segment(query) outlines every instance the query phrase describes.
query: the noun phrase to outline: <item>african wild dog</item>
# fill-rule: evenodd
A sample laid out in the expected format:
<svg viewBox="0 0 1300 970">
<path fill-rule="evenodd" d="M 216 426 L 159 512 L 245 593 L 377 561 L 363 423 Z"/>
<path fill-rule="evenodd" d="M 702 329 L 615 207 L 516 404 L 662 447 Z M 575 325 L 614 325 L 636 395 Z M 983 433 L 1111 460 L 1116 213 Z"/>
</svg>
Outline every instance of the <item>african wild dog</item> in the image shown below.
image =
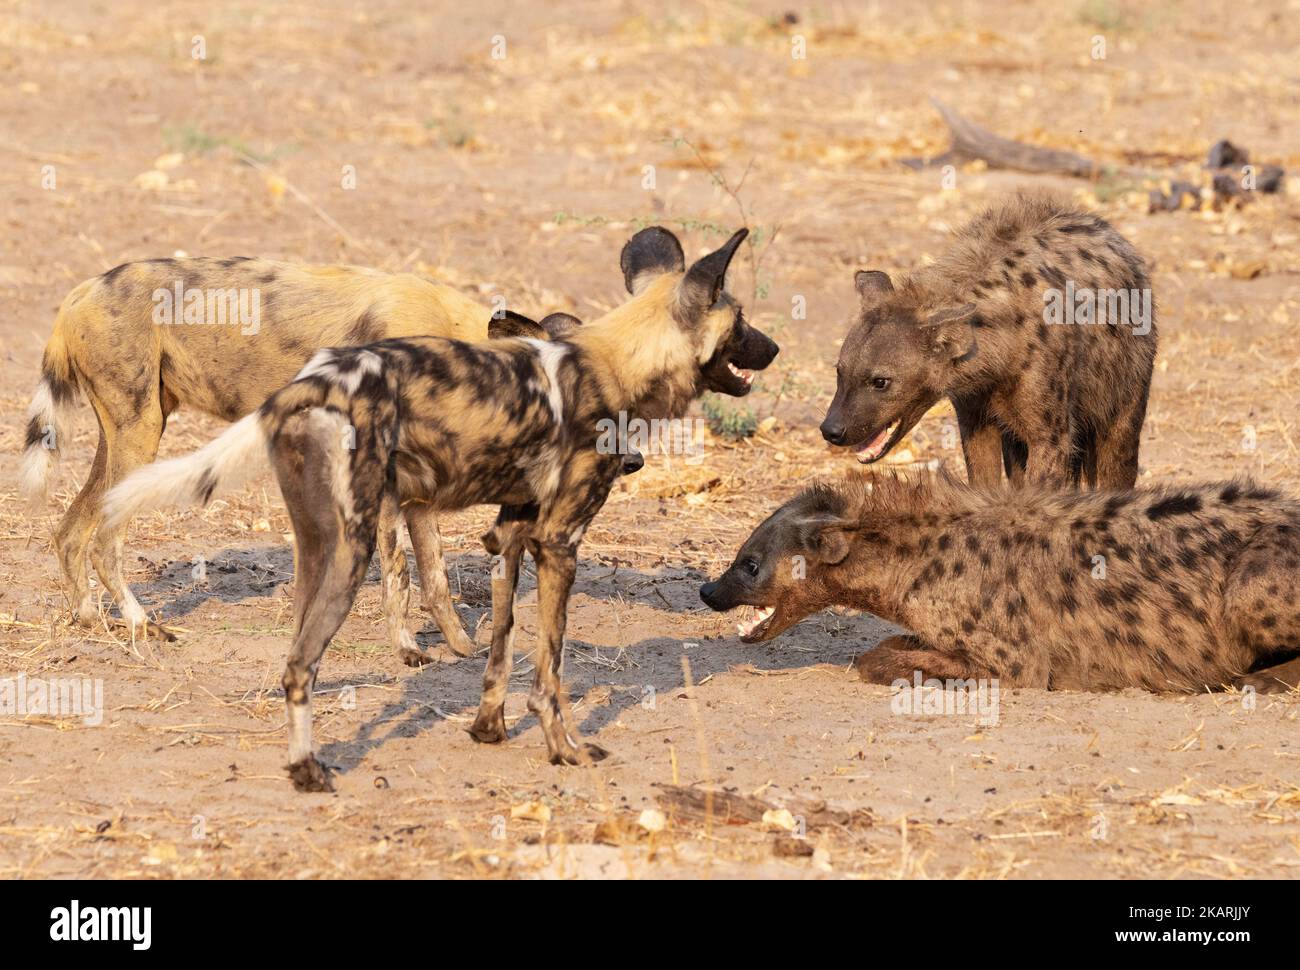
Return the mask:
<svg viewBox="0 0 1300 970">
<path fill-rule="evenodd" d="M 55 544 L 67 595 L 77 621 L 88 627 L 99 622 L 99 610 L 87 577 L 87 548 L 95 537 L 91 555 L 102 583 L 121 608 L 124 623 L 172 640 L 172 635 L 148 619 L 120 573 L 124 528 L 99 528 L 99 505 L 109 486 L 154 458 L 169 415 L 183 405 L 231 422 L 251 412 L 279 387 L 285 386 L 320 347 L 366 343 L 387 337 L 426 335 L 478 341 L 488 335 L 491 312 L 453 289 L 409 274 L 389 274 L 350 266 L 308 266 L 241 257 L 162 259 L 124 264 L 76 287 L 63 302 L 44 354 L 41 380 L 30 408 L 22 491 L 35 503 L 45 496 L 49 473 L 66 438 L 67 413 L 81 391 L 91 400 L 100 428 L 99 445 L 90 474 L 56 530 Z M 435 514 L 424 505 L 404 508 L 419 568 L 425 604 L 453 652 L 466 657 L 475 650 L 451 603 Z M 393 642 L 404 662 L 416 666 L 430 659 L 402 625 Z M 231 294 L 246 295 L 238 308 L 211 298 Z M 512 314 L 492 324 L 508 329 Z"/>
<path fill-rule="evenodd" d="M 108 493 L 105 520 L 113 524 L 138 511 L 173 502 L 201 502 L 270 456 L 295 530 L 295 637 L 284 678 L 290 735 L 290 773 L 300 790 L 327 789 L 328 777 L 311 752 L 311 694 L 322 653 L 345 617 L 363 577 L 382 522 L 380 511 L 416 499 L 442 511 L 495 502 L 504 506 L 487 543 L 504 557 L 504 579 L 494 585 L 493 635 L 480 710 L 470 734 L 486 743 L 505 740 L 503 702 L 511 665 L 513 594 L 523 550 L 537 562 L 540 620 L 530 709 L 538 715 L 552 763 L 575 763 L 604 756 L 596 745 L 577 746 L 563 720 L 560 675 L 567 600 L 581 537 L 622 470 L 620 456 L 597 446 L 599 424 L 624 412 L 645 419 L 680 416 L 709 380 L 733 380 L 744 389 L 777 352 L 776 345 L 746 324 L 739 306 L 724 290 L 725 272 L 745 230 L 686 270 L 680 243 L 665 229 L 640 231 L 624 248 L 622 266 L 632 299 L 558 342 L 519 338 L 475 344 L 429 338 L 397 340 L 319 352 L 295 381 L 194 455 L 142 468 Z"/>
<path fill-rule="evenodd" d="M 1139 446 L 1157 341 L 1150 284 L 1144 262 L 1131 245 L 1104 220 L 1045 199 L 1020 197 L 990 210 L 957 233 L 953 246 L 938 260 L 895 283 L 882 271 L 859 271 L 855 278 L 861 306 L 839 354 L 836 392 L 820 430 L 830 443 L 851 446 L 863 464 L 880 460 L 940 398 L 949 397 L 955 408 L 970 483 L 988 487 L 1000 483 L 1004 464 L 1011 480 L 1061 487 L 1081 481 L 1103 488 L 1131 488 L 1137 479 Z"/>
<path fill-rule="evenodd" d="M 761 611 L 740 626 L 744 642 L 768 641 L 818 609 L 840 604 L 869 612 L 909 630 L 858 657 L 862 679 L 886 684 L 919 672 L 939 679 L 1000 678 L 1002 685 L 1097 690 L 1137 687 L 1155 691 L 1194 691 L 1232 684 L 1265 690 L 1297 685 L 1300 668 L 1300 539 L 1300 502 L 1244 481 L 1098 492 L 987 491 L 929 476 L 912 483 L 890 476 L 859 476 L 809 489 L 778 509 L 745 541 L 725 575 L 701 588 L 701 599 L 715 611 L 750 605 Z"/>
</svg>

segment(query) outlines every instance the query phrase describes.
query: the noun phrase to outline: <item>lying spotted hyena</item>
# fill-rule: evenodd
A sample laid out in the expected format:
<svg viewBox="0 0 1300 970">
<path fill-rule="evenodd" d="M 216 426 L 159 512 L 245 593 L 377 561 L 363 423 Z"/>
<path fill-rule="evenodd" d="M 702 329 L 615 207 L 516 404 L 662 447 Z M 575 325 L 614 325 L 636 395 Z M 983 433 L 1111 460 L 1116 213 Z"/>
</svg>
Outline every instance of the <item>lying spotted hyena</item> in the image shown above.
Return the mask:
<svg viewBox="0 0 1300 970">
<path fill-rule="evenodd" d="M 560 679 L 567 603 L 582 535 L 623 468 L 619 449 L 602 447 L 606 422 L 679 418 L 712 380 L 749 387 L 753 370 L 765 368 L 777 354 L 776 344 L 750 327 L 723 285 L 728 266 L 746 232 L 741 229 L 720 249 L 686 267 L 680 244 L 671 233 L 658 227 L 642 230 L 625 246 L 621 262 L 632 299 L 560 340 L 505 339 L 476 344 L 432 338 L 414 338 L 320 351 L 294 381 L 213 442 L 191 455 L 144 467 L 111 490 L 105 501 L 106 521 L 114 524 L 145 508 L 203 501 L 269 460 L 277 476 L 295 532 L 295 635 L 284 678 L 290 739 L 290 773 L 299 789 L 321 790 L 331 783 L 311 750 L 311 697 L 323 652 L 349 611 L 376 544 L 392 547 L 379 511 L 415 499 L 443 511 L 490 503 L 504 506 L 488 543 L 504 560 L 493 590 L 493 636 L 480 711 L 469 732 L 480 742 L 505 741 L 504 701 L 512 664 L 513 597 L 523 551 L 531 553 L 537 563 L 539 626 L 529 707 L 539 718 L 551 762 L 575 764 L 605 754 L 598 746 L 578 743 L 565 724 Z"/>
<path fill-rule="evenodd" d="M 33 503 L 44 498 L 49 475 L 66 437 L 66 417 L 80 392 L 89 399 L 100 425 L 99 445 L 88 477 L 56 530 L 55 543 L 67 595 L 77 620 L 85 626 L 100 623 L 98 604 L 90 589 L 86 563 L 88 547 L 101 581 L 122 610 L 123 621 L 171 640 L 171 635 L 148 619 L 121 576 L 122 528 L 99 529 L 101 501 L 109 486 L 154 458 L 169 415 L 185 406 L 231 422 L 253 411 L 276 389 L 287 384 L 320 347 L 364 343 L 388 337 L 429 335 L 468 340 L 485 339 L 493 313 L 451 288 L 408 274 L 390 274 L 349 266 L 306 266 L 243 257 L 162 259 L 123 264 L 76 287 L 63 302 L 43 357 L 42 376 L 30 409 L 22 483 L 24 493 Z M 405 509 L 427 607 L 454 653 L 467 657 L 474 649 L 451 604 L 435 515 L 425 506 L 413 505 Z M 397 647 L 406 663 L 419 664 L 429 659 L 403 627 Z"/>
<path fill-rule="evenodd" d="M 829 443 L 851 446 L 862 463 L 876 462 L 891 450 L 938 400 L 947 397 L 955 408 L 970 483 L 985 486 L 1000 483 L 1004 464 L 1011 479 L 1058 487 L 1085 481 L 1102 488 L 1132 487 L 1137 477 L 1139 443 L 1157 343 L 1154 304 L 1146 266 L 1136 250 L 1105 221 L 1047 199 L 1018 198 L 992 209 L 958 232 L 951 248 L 935 262 L 895 282 L 883 271 L 859 271 L 855 278 L 861 306 L 839 354 L 836 392 L 820 430 Z"/>
<path fill-rule="evenodd" d="M 768 641 L 806 616 L 837 603 L 870 612 L 911 632 L 890 638 L 857 659 L 862 679 L 882 684 L 921 675 L 941 679 L 1000 678 L 1002 685 L 1099 690 L 1138 687 L 1154 691 L 1193 691 L 1233 684 L 1267 690 L 1296 687 L 1300 674 L 1300 503 L 1245 481 L 1107 492 L 981 491 L 940 479 L 909 483 L 888 476 L 862 476 L 813 488 L 782 506 L 749 537 L 722 578 L 701 588 L 701 599 L 714 610 L 758 606 L 759 615 L 740 624 L 744 642 Z"/>
</svg>

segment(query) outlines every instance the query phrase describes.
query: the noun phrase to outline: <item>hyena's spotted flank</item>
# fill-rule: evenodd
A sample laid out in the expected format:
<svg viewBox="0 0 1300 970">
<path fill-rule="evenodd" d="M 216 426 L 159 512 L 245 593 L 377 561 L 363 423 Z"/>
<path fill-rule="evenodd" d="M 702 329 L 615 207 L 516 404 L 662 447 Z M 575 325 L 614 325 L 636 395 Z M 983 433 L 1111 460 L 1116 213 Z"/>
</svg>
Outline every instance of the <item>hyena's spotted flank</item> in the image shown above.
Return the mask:
<svg viewBox="0 0 1300 970">
<path fill-rule="evenodd" d="M 721 611 L 745 605 L 761 609 L 756 619 L 741 624 L 744 641 L 767 641 L 815 611 L 837 604 L 867 611 L 909 630 L 860 656 L 857 667 L 865 680 L 886 683 L 920 673 L 941 679 L 999 678 L 1003 685 L 1098 690 L 1138 687 L 1154 691 L 1199 691 L 1233 684 L 1267 690 L 1297 686 L 1300 671 L 1300 502 L 1246 481 L 1080 493 L 1049 493 L 1036 489 L 989 492 L 942 480 L 904 481 L 888 476 L 862 476 L 812 488 L 781 507 L 750 536 L 723 577 L 700 590 L 706 604 Z"/>
<path fill-rule="evenodd" d="M 291 379 L 320 347 L 367 343 L 387 337 L 427 335 L 477 341 L 487 336 L 491 312 L 453 289 L 409 274 L 389 274 L 350 266 L 308 266 L 241 257 L 160 259 L 123 264 L 76 287 L 63 302 L 44 354 L 41 379 L 30 409 L 22 480 L 24 493 L 33 503 L 45 497 L 49 474 L 66 439 L 67 413 L 81 393 L 91 402 L 100 428 L 99 442 L 91 472 L 56 530 L 55 544 L 68 599 L 78 622 L 90 626 L 100 623 L 99 607 L 87 577 L 87 552 L 127 624 L 170 639 L 171 634 L 149 621 L 121 575 L 124 521 L 111 529 L 99 528 L 100 503 L 109 487 L 154 458 L 169 415 L 184 406 L 231 422 L 251 412 Z M 436 518 L 423 506 L 405 510 L 427 606 L 454 653 L 467 656 L 474 648 L 454 610 L 447 585 Z M 396 644 L 405 662 L 419 664 L 428 659 L 404 628 Z M 188 295 L 196 293 L 203 305 L 191 304 Z M 220 302 L 235 293 L 237 303 Z M 227 317 L 207 318 L 224 309 Z"/>
<path fill-rule="evenodd" d="M 523 551 L 529 551 L 537 563 L 540 617 L 530 707 L 540 721 L 551 761 L 571 764 L 604 756 L 599 747 L 577 743 L 563 721 L 560 676 L 567 601 L 582 535 L 622 470 L 621 456 L 598 447 L 601 423 L 625 416 L 646 419 L 679 417 L 710 380 L 750 382 L 746 370 L 766 367 L 778 351 L 774 343 L 747 326 L 739 307 L 724 291 L 725 272 L 744 231 L 687 270 L 677 238 L 657 227 L 637 234 L 624 249 L 622 264 L 632 299 L 558 342 L 515 337 L 476 345 L 434 338 L 398 340 L 318 353 L 299 378 L 198 453 L 141 469 L 108 494 L 105 519 L 112 525 L 137 511 L 173 502 L 200 502 L 270 457 L 294 526 L 296 634 L 284 678 L 290 733 L 290 772 L 300 789 L 328 788 L 328 776 L 311 751 L 311 695 L 322 653 L 347 614 L 376 543 L 392 543 L 381 531 L 380 509 L 416 499 L 444 511 L 487 502 L 504 506 L 488 542 L 505 560 L 493 588 L 493 636 L 480 709 L 470 734 L 485 743 L 505 740 L 504 699 L 511 666 L 513 597 Z M 345 428 L 354 432 L 354 451 L 341 447 Z"/>
<path fill-rule="evenodd" d="M 1104 220 L 1047 199 L 1020 197 L 994 207 L 957 233 L 952 245 L 937 261 L 895 282 L 883 271 L 860 271 L 855 278 L 861 305 L 838 357 L 836 393 L 820 430 L 830 443 L 851 446 L 864 464 L 883 458 L 941 397 L 954 404 L 970 483 L 988 487 L 1001 481 L 1004 463 L 1010 478 L 1058 488 L 1085 481 L 1103 488 L 1133 487 L 1138 472 L 1138 451 L 1156 348 L 1155 307 L 1145 263 L 1131 245 Z"/>
</svg>

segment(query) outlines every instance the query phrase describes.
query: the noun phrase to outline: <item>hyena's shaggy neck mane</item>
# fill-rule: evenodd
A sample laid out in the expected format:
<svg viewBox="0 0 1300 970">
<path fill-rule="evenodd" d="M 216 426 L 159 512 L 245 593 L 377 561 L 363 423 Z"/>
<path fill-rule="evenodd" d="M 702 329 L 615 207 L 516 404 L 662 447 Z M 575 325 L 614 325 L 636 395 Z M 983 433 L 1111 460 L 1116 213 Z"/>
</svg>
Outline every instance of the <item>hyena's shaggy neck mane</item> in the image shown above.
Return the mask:
<svg viewBox="0 0 1300 970">
<path fill-rule="evenodd" d="M 607 406 L 614 411 L 622 410 L 643 418 L 682 416 L 695 396 L 701 365 L 711 357 L 719 340 L 712 314 L 692 332 L 685 331 L 673 318 L 672 307 L 682 274 L 670 273 L 657 278 L 635 297 L 604 316 L 581 327 L 567 340 L 581 351 L 591 367 Z"/>
</svg>

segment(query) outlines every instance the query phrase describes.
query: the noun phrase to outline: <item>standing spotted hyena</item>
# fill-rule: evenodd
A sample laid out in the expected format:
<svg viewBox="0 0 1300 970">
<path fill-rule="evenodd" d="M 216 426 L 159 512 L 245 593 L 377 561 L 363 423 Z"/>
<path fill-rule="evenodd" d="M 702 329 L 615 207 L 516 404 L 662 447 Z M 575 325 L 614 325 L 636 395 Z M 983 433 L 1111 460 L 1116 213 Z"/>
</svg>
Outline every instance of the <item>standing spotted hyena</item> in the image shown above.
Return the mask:
<svg viewBox="0 0 1300 970">
<path fill-rule="evenodd" d="M 1004 686 L 1101 690 L 1136 687 L 1154 691 L 1196 691 L 1234 684 L 1269 691 L 1300 686 L 1300 502 L 1244 481 L 1115 491 L 980 490 L 940 478 L 908 482 L 887 476 L 861 476 L 811 488 L 776 511 L 745 541 L 725 575 L 700 589 L 703 601 L 715 611 L 757 606 L 759 614 L 739 625 L 745 642 L 768 641 L 813 612 L 838 604 L 863 610 L 908 629 L 857 658 L 862 679 L 886 684 L 920 674 L 940 679 L 998 678 Z"/>
<path fill-rule="evenodd" d="M 1137 251 L 1104 220 L 1048 199 L 1018 197 L 985 213 L 957 233 L 952 247 L 934 263 L 895 282 L 883 271 L 859 271 L 855 278 L 861 306 L 838 356 L 836 393 L 820 430 L 829 443 L 852 447 L 863 464 L 881 459 L 943 397 L 955 406 L 969 481 L 984 486 L 1000 483 L 1004 464 L 1011 480 L 1060 487 L 1085 481 L 1095 487 L 1132 487 L 1137 477 L 1139 444 L 1157 343 L 1154 303 L 1146 266 Z"/>
</svg>

